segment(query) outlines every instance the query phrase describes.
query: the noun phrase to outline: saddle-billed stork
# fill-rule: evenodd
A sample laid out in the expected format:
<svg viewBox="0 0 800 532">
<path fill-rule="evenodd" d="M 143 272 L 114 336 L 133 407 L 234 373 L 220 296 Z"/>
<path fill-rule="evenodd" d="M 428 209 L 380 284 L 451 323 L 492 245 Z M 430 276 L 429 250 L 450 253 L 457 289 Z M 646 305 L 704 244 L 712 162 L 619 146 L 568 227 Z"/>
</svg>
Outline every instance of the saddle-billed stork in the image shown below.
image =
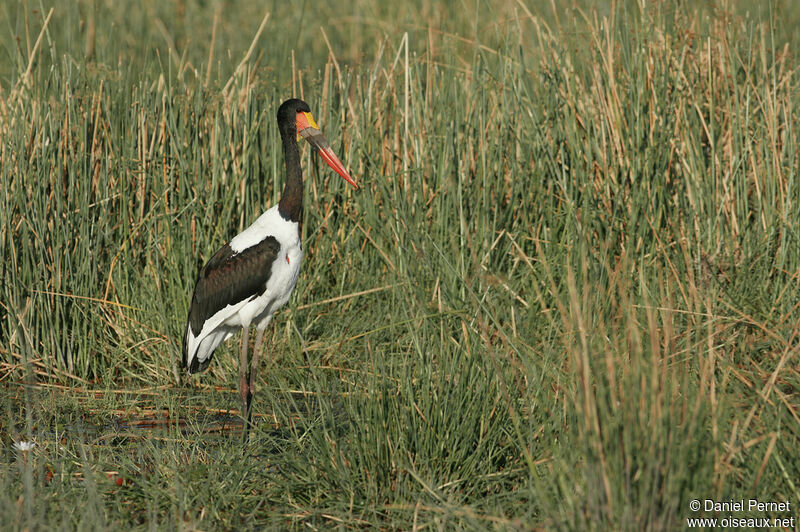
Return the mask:
<svg viewBox="0 0 800 532">
<path fill-rule="evenodd" d="M 312 116 L 308 104 L 298 99 L 289 99 L 278 108 L 277 117 L 286 167 L 286 181 L 279 203 L 266 211 L 251 225 L 218 250 L 201 270 L 193 294 L 183 342 L 183 364 L 190 375 L 207 369 L 216 348 L 240 329 L 244 329 L 240 357 L 240 390 L 245 439 L 250 421 L 250 409 L 263 334 L 275 311 L 286 304 L 296 284 L 303 254 L 299 234 L 299 221 L 302 209 L 303 186 L 298 140 L 304 138 L 317 149 L 325 162 L 352 186 L 359 188 L 331 149 Z M 256 325 L 257 333 L 252 361 L 248 369 L 248 333 L 250 325 Z"/>
</svg>

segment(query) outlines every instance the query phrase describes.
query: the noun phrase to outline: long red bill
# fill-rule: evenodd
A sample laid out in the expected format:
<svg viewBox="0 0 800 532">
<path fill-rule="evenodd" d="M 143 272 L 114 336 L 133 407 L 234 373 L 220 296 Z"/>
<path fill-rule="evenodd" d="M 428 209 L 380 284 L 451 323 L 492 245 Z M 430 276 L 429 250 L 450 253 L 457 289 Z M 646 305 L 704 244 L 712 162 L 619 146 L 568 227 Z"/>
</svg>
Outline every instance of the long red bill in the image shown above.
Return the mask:
<svg viewBox="0 0 800 532">
<path fill-rule="evenodd" d="M 340 160 L 334 153 L 329 146 L 325 145 L 326 146 L 317 146 L 319 151 L 320 156 L 324 159 L 326 163 L 344 179 L 355 188 L 359 188 L 357 184 L 346 170 Z"/>
<path fill-rule="evenodd" d="M 354 187 L 359 188 L 354 180 L 347 171 L 342 163 L 331 149 L 326 139 L 322 133 L 317 127 L 309 113 L 298 113 L 297 118 L 297 125 L 298 137 L 304 138 L 313 146 L 317 149 L 320 155 L 326 163 L 346 181 Z"/>
</svg>

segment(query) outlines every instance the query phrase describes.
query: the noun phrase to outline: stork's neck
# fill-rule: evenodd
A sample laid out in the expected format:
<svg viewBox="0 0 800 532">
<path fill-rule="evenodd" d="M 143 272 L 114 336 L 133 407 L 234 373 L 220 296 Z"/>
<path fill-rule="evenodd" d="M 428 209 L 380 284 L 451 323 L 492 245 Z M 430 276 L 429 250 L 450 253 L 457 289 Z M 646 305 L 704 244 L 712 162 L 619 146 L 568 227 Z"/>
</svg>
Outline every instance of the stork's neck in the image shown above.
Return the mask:
<svg viewBox="0 0 800 532">
<path fill-rule="evenodd" d="M 302 174 L 299 151 L 296 138 L 296 131 L 293 123 L 279 125 L 286 167 L 286 180 L 278 208 L 279 212 L 283 218 L 293 222 L 299 222 L 302 207 L 303 191 Z"/>
</svg>

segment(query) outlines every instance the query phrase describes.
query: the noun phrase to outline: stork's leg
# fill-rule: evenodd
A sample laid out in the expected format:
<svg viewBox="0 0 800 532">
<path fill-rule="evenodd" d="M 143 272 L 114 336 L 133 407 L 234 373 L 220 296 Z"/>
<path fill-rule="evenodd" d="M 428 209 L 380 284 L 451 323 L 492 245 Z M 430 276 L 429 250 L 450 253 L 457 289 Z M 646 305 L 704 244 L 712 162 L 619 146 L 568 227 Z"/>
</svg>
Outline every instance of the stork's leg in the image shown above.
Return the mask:
<svg viewBox="0 0 800 532">
<path fill-rule="evenodd" d="M 258 368 L 259 356 L 262 344 L 264 330 L 259 328 L 258 327 L 257 331 L 254 349 L 251 361 L 249 380 L 249 389 L 250 397 L 254 396 L 255 386 L 255 382 Z M 246 419 L 246 423 L 250 426 L 250 411 L 248 410 Z"/>
<path fill-rule="evenodd" d="M 248 348 L 249 332 L 249 328 L 243 328 L 242 335 L 242 343 L 240 357 L 240 375 L 239 390 L 242 404 L 241 415 L 246 420 L 249 418 L 249 409 L 251 393 L 249 389 L 248 374 L 248 356 L 247 352 Z M 245 421 L 243 432 L 243 438 L 246 442 L 248 425 Z"/>
</svg>

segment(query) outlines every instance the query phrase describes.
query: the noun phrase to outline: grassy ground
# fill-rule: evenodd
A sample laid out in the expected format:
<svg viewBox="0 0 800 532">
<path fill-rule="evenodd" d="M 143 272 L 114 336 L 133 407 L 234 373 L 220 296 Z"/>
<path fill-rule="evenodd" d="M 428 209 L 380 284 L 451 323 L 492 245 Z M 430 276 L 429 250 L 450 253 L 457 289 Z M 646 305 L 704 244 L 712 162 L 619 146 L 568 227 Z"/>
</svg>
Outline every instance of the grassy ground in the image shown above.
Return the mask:
<svg viewBox="0 0 800 532">
<path fill-rule="evenodd" d="M 785 518 L 800 518 L 800 311 L 797 300 L 800 272 L 797 35 L 800 9 L 794 2 L 715 4 L 696 9 L 651 2 L 560 8 L 545 2 L 409 3 L 403 7 L 365 0 L 338 12 L 335 3 L 144 2 L 138 10 L 117 1 L 13 2 L 1 6 L 0 93 L 0 521 L 10 528 L 187 529 L 297 528 L 642 530 L 683 528 L 690 517 Z M 273 321 L 256 394 L 257 429 L 245 446 L 237 430 L 236 340 L 221 348 L 207 374 L 188 380 L 177 367 L 189 296 L 198 270 L 216 249 L 279 198 L 283 165 L 273 113 L 290 94 L 306 98 L 332 145 L 363 188 L 353 192 L 305 148 L 304 269 L 291 303 Z M 790 510 L 690 511 L 692 499 L 790 501 Z M 22 440 L 37 443 L 29 452 L 11 446 Z"/>
</svg>

